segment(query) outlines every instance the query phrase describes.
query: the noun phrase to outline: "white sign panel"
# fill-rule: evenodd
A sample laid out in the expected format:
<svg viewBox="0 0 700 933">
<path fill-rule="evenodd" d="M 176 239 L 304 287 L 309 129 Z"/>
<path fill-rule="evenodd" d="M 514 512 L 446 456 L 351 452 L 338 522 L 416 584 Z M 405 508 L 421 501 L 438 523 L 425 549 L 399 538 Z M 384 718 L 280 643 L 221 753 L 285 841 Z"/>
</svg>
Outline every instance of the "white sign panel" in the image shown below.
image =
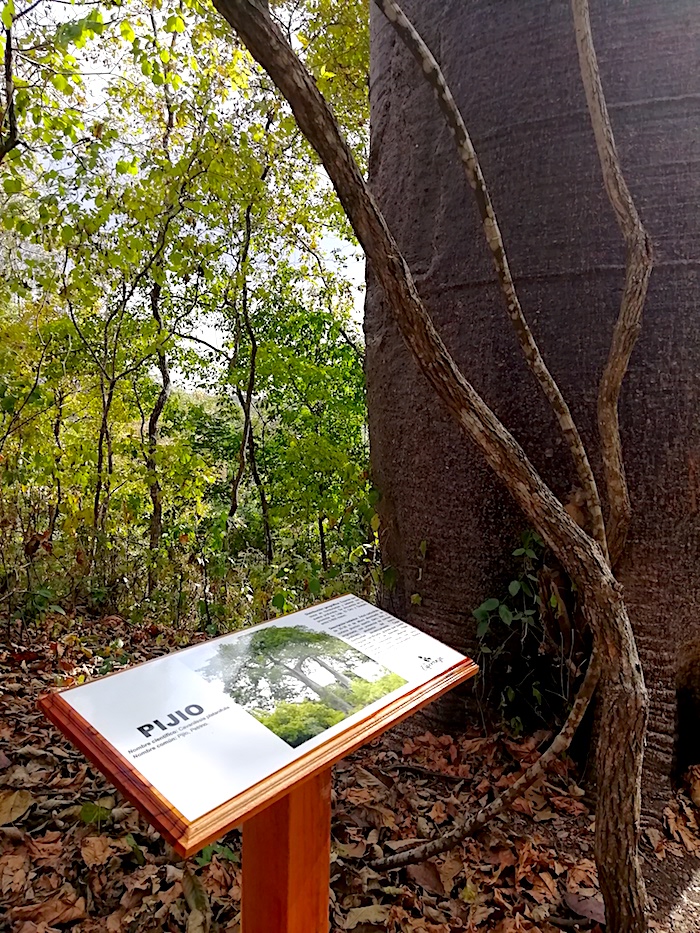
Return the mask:
<svg viewBox="0 0 700 933">
<path fill-rule="evenodd" d="M 386 704 L 465 660 L 462 656 L 425 634 L 350 594 L 280 619 L 198 645 L 65 692 L 61 697 L 109 742 L 187 821 L 194 821 Z"/>
</svg>

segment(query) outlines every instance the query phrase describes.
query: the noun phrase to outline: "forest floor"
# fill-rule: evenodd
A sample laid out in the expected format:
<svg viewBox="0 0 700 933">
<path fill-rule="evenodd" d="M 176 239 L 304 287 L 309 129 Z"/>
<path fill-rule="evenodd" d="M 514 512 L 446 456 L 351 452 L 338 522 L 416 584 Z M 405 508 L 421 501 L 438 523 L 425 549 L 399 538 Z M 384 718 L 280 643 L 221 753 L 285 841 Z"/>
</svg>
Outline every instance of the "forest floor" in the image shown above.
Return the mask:
<svg viewBox="0 0 700 933">
<path fill-rule="evenodd" d="M 164 931 L 239 933 L 240 837 L 236 830 L 184 863 L 123 797 L 57 732 L 35 707 L 41 693 L 151 658 L 205 637 L 147 625 L 133 626 L 114 616 L 93 623 L 54 619 L 17 645 L 0 646 L 0 930 L 15 933 L 154 933 Z M 476 839 L 441 857 L 383 875 L 370 868 L 371 860 L 447 829 L 456 814 L 477 808 L 509 784 L 538 756 L 549 736 L 543 733 L 517 741 L 504 735 L 419 736 L 400 740 L 390 736 L 335 766 L 332 848 L 332 933 L 448 933 L 456 930 L 513 933 L 523 931 L 602 930 L 603 911 L 593 854 L 594 817 L 572 766 L 561 762 Z M 667 808 L 665 830 L 646 830 L 643 841 L 645 859 L 674 874 L 673 864 L 688 865 L 688 854 L 700 856 L 699 812 L 682 792 Z M 659 930 L 700 931 L 700 920 L 680 905 L 677 921 L 667 915 L 652 925 Z M 191 910 L 196 896 L 204 897 L 210 914 Z"/>
</svg>

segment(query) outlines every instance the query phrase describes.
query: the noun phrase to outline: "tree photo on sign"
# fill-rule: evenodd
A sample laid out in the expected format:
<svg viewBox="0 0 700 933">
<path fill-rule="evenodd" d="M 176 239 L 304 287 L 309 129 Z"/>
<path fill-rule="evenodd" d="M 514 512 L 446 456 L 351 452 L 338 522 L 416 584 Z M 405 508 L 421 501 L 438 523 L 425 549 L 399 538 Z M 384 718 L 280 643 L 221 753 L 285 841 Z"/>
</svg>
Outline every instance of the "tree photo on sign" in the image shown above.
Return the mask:
<svg viewBox="0 0 700 933">
<path fill-rule="evenodd" d="M 337 637 L 302 626 L 279 626 L 273 625 L 220 644 L 214 656 L 198 671 L 208 680 L 218 682 L 226 694 L 292 747 L 296 747 L 405 684 L 405 679 L 381 665 Z"/>
</svg>

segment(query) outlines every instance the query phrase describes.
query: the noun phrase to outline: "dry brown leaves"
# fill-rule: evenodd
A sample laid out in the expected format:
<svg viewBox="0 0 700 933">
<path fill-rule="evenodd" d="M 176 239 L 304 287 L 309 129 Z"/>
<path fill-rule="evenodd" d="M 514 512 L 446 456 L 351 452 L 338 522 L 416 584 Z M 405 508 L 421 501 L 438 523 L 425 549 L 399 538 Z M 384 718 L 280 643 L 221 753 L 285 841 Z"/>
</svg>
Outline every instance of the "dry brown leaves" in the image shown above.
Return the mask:
<svg viewBox="0 0 700 933">
<path fill-rule="evenodd" d="M 603 915 L 593 855 L 593 820 L 571 768 L 560 762 L 546 778 L 517 799 L 514 809 L 493 822 L 483 834 L 442 857 L 386 874 L 375 872 L 368 863 L 447 829 L 458 814 L 481 806 L 506 787 L 538 756 L 549 736 L 543 733 L 518 742 L 502 736 L 420 736 L 397 748 L 388 740 L 363 750 L 336 767 L 333 822 L 332 903 L 333 933 L 449 933 L 453 931 L 492 931 L 496 933 L 555 933 L 561 920 L 579 919 L 580 929 L 599 930 Z M 44 719 L 35 706 L 38 695 L 47 689 L 155 656 L 187 642 L 188 635 L 174 635 L 155 626 L 131 627 L 116 617 L 84 628 L 69 620 L 32 646 L 0 648 L 0 930 L 10 933 L 176 933 L 240 933 L 240 838 L 233 832 L 197 859 L 181 862 L 153 829 Z M 682 794 L 667 809 L 667 833 L 647 831 L 646 844 L 659 858 L 700 851 L 697 811 Z"/>
</svg>

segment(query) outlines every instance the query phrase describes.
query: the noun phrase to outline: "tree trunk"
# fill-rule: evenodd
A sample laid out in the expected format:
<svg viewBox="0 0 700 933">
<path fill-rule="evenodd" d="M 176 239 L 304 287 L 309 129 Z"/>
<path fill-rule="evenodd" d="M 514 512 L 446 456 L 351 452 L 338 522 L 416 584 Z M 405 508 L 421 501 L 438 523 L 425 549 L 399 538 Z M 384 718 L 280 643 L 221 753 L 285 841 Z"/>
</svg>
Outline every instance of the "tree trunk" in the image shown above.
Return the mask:
<svg viewBox="0 0 700 933">
<path fill-rule="evenodd" d="M 328 688 L 318 684 L 309 677 L 297 665 L 293 668 L 286 665 L 280 662 L 280 665 L 291 675 L 313 692 L 329 707 L 345 714 L 349 714 L 352 708 L 348 703 L 334 693 Z"/>
<path fill-rule="evenodd" d="M 313 81 L 262 6 L 251 0 L 214 0 L 236 28 L 253 55 L 264 66 L 288 100 L 299 125 L 320 156 L 380 284 L 383 296 L 412 359 L 465 436 L 476 446 L 531 523 L 564 566 L 577 589 L 582 608 L 593 630 L 603 669 L 601 723 L 606 736 L 600 747 L 602 758 L 598 772 L 599 807 L 596 822 L 596 850 L 610 929 L 618 933 L 641 933 L 646 929 L 645 894 L 638 856 L 640 798 L 639 793 L 647 698 L 637 650 L 620 588 L 600 547 L 576 524 L 515 439 L 461 371 L 433 324 L 400 248 L 392 236 L 349 151 L 326 104 Z M 395 5 L 386 14 L 394 22 L 406 21 Z M 437 90 L 443 107 L 449 95 Z"/>
<path fill-rule="evenodd" d="M 272 562 L 274 556 L 272 535 L 269 512 L 269 505 L 265 488 L 259 473 L 257 462 L 256 446 L 253 427 L 251 422 L 248 438 L 248 457 L 252 476 L 257 489 L 260 500 L 264 535 L 265 541 L 265 551 L 268 562 Z"/>
<path fill-rule="evenodd" d="M 53 432 L 56 448 L 54 455 L 55 497 L 49 508 L 48 540 L 52 542 L 60 512 L 62 501 L 61 462 L 63 451 L 61 440 L 61 431 L 63 420 L 63 407 L 64 397 L 62 389 L 57 389 L 54 394 L 54 402 L 56 410 L 56 414 L 53 425 Z"/>
<path fill-rule="evenodd" d="M 318 525 L 321 561 L 322 568 L 324 571 L 328 570 L 328 560 L 327 555 L 324 522 L 324 517 L 319 514 L 318 519 Z"/>
<path fill-rule="evenodd" d="M 700 455 L 700 339 L 695 317 L 700 295 L 697 267 L 700 250 L 700 175 L 693 169 L 700 118 L 700 21 L 695 0 L 639 0 L 634 4 L 593 0 L 591 12 L 602 76 L 625 174 L 655 247 L 656 258 L 642 330 L 622 393 L 620 424 L 634 514 L 620 575 L 652 697 L 645 774 L 645 811 L 659 816 L 672 786 L 678 672 L 687 697 L 700 696 L 698 662 L 684 664 L 692 645 L 700 649 L 700 588 L 694 559 L 700 543 L 700 487 L 693 466 Z M 472 134 L 499 217 L 515 281 L 534 334 L 582 432 L 603 489 L 596 423 L 596 397 L 624 284 L 624 244 L 606 198 L 578 66 L 575 37 L 569 4 L 445 0 L 405 0 L 403 7 L 439 59 Z M 372 9 L 372 111 L 371 184 L 443 338 L 468 377 L 521 442 L 557 494 L 566 500 L 575 482 L 554 419 L 520 357 L 493 273 L 472 196 L 430 88 L 382 15 Z M 371 275 L 365 327 L 373 475 L 380 490 L 384 559 L 398 571 L 398 585 L 385 597 L 387 608 L 463 650 L 476 650 L 471 609 L 501 589 L 522 520 L 478 453 L 466 443 L 413 362 Z M 681 734 L 679 754 L 685 765 L 691 756 Z M 428 541 L 426 559 L 421 561 L 420 542 Z"/>
<path fill-rule="evenodd" d="M 100 563 L 103 549 L 101 539 L 104 533 L 111 486 L 111 478 L 113 470 L 113 462 L 111 438 L 110 417 L 116 382 L 112 377 L 105 387 L 105 377 L 101 376 L 102 413 L 97 446 L 96 481 L 93 503 L 93 517 L 92 540 L 88 562 L 88 571 L 92 570 L 95 565 Z"/>
<path fill-rule="evenodd" d="M 349 690 L 352 686 L 352 681 L 341 672 L 336 669 L 322 658 L 314 655 L 313 660 L 331 674 L 342 687 Z"/>
<path fill-rule="evenodd" d="M 162 534 L 162 489 L 158 478 L 156 458 L 160 419 L 171 392 L 171 378 L 165 350 L 160 346 L 157 352 L 158 366 L 161 377 L 161 387 L 150 415 L 148 425 L 148 439 L 145 459 L 149 481 L 149 492 L 152 508 L 149 526 L 149 562 L 147 578 L 147 591 L 149 598 L 153 595 L 157 581 L 156 562 Z M 162 334 L 163 327 L 160 306 L 161 286 L 158 282 L 154 282 L 151 289 L 151 307 L 152 315 Z"/>
</svg>

